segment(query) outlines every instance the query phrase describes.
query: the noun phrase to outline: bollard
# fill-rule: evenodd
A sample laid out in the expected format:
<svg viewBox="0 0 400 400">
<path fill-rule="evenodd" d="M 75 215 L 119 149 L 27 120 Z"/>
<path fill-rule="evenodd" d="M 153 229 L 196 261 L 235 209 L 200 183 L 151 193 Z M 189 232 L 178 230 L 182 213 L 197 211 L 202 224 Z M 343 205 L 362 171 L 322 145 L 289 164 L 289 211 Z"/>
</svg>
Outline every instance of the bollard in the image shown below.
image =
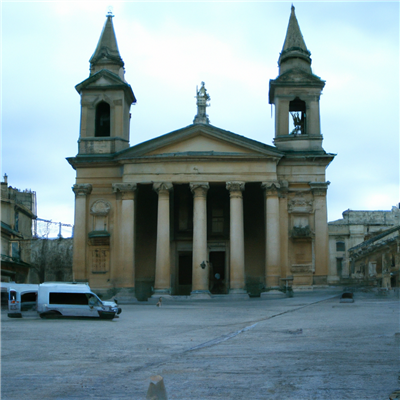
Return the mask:
<svg viewBox="0 0 400 400">
<path fill-rule="evenodd" d="M 154 376 L 151 376 L 150 379 L 151 381 L 148 390 L 147 394 L 146 399 L 151 400 L 168 400 L 167 393 L 165 387 L 164 382 L 162 377 L 158 375 Z"/>
</svg>

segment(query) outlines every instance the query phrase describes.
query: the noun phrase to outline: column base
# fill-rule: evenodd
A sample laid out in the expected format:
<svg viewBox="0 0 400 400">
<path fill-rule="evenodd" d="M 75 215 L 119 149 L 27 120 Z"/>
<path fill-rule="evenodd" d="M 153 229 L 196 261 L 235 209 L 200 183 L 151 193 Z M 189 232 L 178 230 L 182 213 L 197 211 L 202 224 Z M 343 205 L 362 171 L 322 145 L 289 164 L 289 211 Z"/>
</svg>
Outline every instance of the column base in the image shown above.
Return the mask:
<svg viewBox="0 0 400 400">
<path fill-rule="evenodd" d="M 330 284 L 336 284 L 340 282 L 340 277 L 336 275 L 331 275 L 333 276 L 328 276 L 327 279 L 327 283 Z"/>
<path fill-rule="evenodd" d="M 149 297 L 147 301 L 151 304 L 157 304 L 160 299 L 161 299 L 162 302 L 166 302 L 166 304 L 170 302 L 176 300 L 169 294 L 155 293 L 150 297 Z"/>
<path fill-rule="evenodd" d="M 286 294 L 281 291 L 277 289 L 273 289 L 266 292 L 262 292 L 260 295 L 261 298 L 267 298 L 271 299 L 287 297 Z"/>
<path fill-rule="evenodd" d="M 171 289 L 169 288 L 167 289 L 154 289 L 153 291 L 153 295 L 150 297 L 165 296 L 170 296 L 171 294 Z"/>
<path fill-rule="evenodd" d="M 170 295 L 172 294 L 167 294 L 159 293 L 155 292 L 148 300 L 156 300 L 158 301 L 161 297 L 164 300 L 174 300 L 173 296 Z"/>
<path fill-rule="evenodd" d="M 117 300 L 118 304 L 131 304 L 139 302 L 135 296 L 135 289 L 134 287 L 132 288 L 121 288 L 116 290 L 118 290 L 117 294 L 113 296 L 113 299 Z"/>
<path fill-rule="evenodd" d="M 193 300 L 202 299 L 206 299 L 204 300 L 210 299 L 212 298 L 211 294 L 209 290 L 195 290 L 190 293 L 190 299 L 195 299 Z"/>
<path fill-rule="evenodd" d="M 226 296 L 230 299 L 249 299 L 249 296 L 246 290 L 244 289 L 230 289 L 228 295 Z"/>
</svg>

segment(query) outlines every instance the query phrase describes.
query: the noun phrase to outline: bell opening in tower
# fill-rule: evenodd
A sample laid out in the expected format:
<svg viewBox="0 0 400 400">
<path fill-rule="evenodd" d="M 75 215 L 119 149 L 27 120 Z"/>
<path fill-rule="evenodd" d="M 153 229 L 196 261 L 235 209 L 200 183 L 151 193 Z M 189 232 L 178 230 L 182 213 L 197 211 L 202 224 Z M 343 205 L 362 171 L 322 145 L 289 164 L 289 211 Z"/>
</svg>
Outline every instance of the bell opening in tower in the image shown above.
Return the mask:
<svg viewBox="0 0 400 400">
<path fill-rule="evenodd" d="M 103 101 L 97 105 L 96 110 L 95 138 L 96 137 L 109 137 L 110 135 L 110 105 Z"/>
<path fill-rule="evenodd" d="M 290 113 L 289 122 L 289 135 L 298 135 L 306 133 L 306 103 L 302 100 L 297 97 L 289 103 L 289 115 Z"/>
</svg>

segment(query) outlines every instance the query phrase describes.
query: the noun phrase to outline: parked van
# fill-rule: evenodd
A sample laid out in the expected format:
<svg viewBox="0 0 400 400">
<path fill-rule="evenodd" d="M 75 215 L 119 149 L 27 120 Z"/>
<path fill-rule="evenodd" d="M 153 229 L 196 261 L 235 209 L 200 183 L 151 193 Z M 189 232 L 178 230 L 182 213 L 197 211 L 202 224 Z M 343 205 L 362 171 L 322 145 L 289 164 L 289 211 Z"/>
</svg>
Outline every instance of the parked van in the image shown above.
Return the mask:
<svg viewBox="0 0 400 400">
<path fill-rule="evenodd" d="M 13 318 L 22 318 L 22 311 L 32 310 L 36 309 L 37 305 L 38 284 L 18 284 L 13 282 L 7 284 L 8 300 L 8 311 L 9 309 L 8 317 Z"/>
<path fill-rule="evenodd" d="M 88 284 L 78 283 L 47 282 L 39 285 L 37 301 L 37 311 L 41 318 L 51 318 L 63 316 L 68 317 L 95 317 L 105 319 L 113 319 L 116 315 L 121 313 L 121 308 L 118 307 L 116 302 L 112 301 L 102 301 L 96 294 L 92 293 Z"/>
</svg>

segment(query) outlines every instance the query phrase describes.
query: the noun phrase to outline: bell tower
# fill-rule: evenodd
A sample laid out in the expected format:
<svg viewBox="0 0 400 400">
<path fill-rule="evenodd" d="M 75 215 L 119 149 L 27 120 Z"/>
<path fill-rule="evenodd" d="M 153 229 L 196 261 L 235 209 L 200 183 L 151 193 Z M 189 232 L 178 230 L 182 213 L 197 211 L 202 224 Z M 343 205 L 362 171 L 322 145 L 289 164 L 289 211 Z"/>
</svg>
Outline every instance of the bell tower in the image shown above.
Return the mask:
<svg viewBox="0 0 400 400">
<path fill-rule="evenodd" d="M 276 79 L 270 80 L 269 91 L 269 103 L 275 105 L 275 133 L 274 144 L 280 151 L 302 151 L 323 152 L 320 125 L 320 117 L 319 100 L 325 82 L 311 72 L 311 54 L 306 47 L 295 13 L 295 9 L 292 4 L 290 17 L 285 40 L 278 62 L 279 68 L 279 74 Z"/>
<path fill-rule="evenodd" d="M 81 113 L 80 134 L 78 144 L 78 155 L 91 155 L 112 154 L 129 147 L 130 131 L 130 106 L 137 102 L 131 87 L 125 80 L 124 73 L 124 63 L 119 53 L 112 20 L 113 15 L 109 12 L 94 53 L 90 60 L 90 76 L 75 87 L 81 98 Z"/>
</svg>

